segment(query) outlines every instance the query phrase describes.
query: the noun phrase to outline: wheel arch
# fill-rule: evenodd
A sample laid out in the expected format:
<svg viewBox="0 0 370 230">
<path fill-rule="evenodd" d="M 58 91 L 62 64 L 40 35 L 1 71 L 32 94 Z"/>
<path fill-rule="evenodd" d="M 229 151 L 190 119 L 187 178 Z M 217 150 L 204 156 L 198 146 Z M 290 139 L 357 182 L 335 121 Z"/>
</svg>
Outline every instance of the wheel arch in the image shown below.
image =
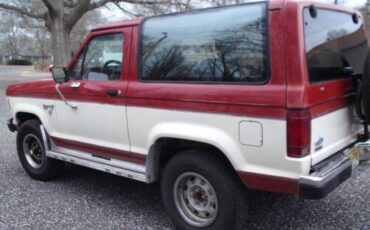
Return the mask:
<svg viewBox="0 0 370 230">
<path fill-rule="evenodd" d="M 18 112 L 15 115 L 16 121 L 17 119 L 18 126 L 22 125 L 25 122 L 29 120 L 33 119 L 37 120 L 41 122 L 40 118 L 36 115 L 34 113 L 26 112 L 20 112 L 22 111 Z"/>
<path fill-rule="evenodd" d="M 48 117 L 46 112 L 45 111 L 42 107 L 42 105 L 34 104 L 24 103 L 20 102 L 22 103 L 15 103 L 15 105 L 13 111 L 13 115 L 16 120 L 18 127 L 20 127 L 22 123 L 26 121 L 31 119 L 35 119 L 39 121 L 44 126 L 47 131 L 50 127 L 51 117 Z"/>
<path fill-rule="evenodd" d="M 214 154 L 217 159 L 224 164 L 227 169 L 237 177 L 240 179 L 237 173 L 237 169 L 229 157 L 218 147 L 210 143 L 185 138 L 171 137 L 167 136 L 163 136 L 155 140 L 151 146 L 149 151 L 146 165 L 148 174 L 151 182 L 156 181 L 160 176 L 163 170 L 167 164 L 173 157 L 182 152 L 186 150 L 194 149 L 199 150 L 205 152 Z"/>
</svg>

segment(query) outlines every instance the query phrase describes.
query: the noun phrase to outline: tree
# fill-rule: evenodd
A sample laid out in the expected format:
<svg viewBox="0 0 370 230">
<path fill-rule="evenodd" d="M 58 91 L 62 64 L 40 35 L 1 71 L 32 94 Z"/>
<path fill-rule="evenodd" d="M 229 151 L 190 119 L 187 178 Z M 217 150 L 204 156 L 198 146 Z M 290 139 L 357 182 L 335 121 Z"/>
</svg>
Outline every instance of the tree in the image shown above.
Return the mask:
<svg viewBox="0 0 370 230">
<path fill-rule="evenodd" d="M 51 45 L 50 43 L 51 39 L 50 38 L 50 34 L 44 29 L 36 29 L 34 33 L 35 44 L 35 48 L 38 52 L 38 53 L 41 57 L 42 61 L 46 58 L 49 53 L 51 49 Z"/>
<path fill-rule="evenodd" d="M 370 0 L 367 0 L 367 1 L 365 5 L 361 10 L 361 12 L 364 18 L 364 21 L 368 31 L 368 35 L 370 36 Z"/>
<path fill-rule="evenodd" d="M 211 4 L 218 6 L 222 6 L 234 4 L 238 4 L 243 2 L 247 2 L 244 0 L 245 1 L 241 0 L 213 0 L 209 1 L 204 1 L 207 2 L 211 2 Z"/>
<path fill-rule="evenodd" d="M 82 42 L 85 38 L 91 29 L 95 27 L 97 24 L 101 24 L 105 22 L 106 22 L 106 18 L 103 17 L 101 11 L 95 10 L 96 11 L 91 11 L 86 13 L 78 22 L 73 28 L 70 35 L 71 49 L 73 51 L 74 51 L 78 48 L 79 48 Z"/>
<path fill-rule="evenodd" d="M 4 13 L 1 16 L 3 24 L 3 25 L 0 29 L 1 37 L 2 41 L 5 45 L 7 49 L 7 50 L 13 57 L 19 54 L 20 49 L 19 45 L 19 41 L 21 36 L 21 32 L 19 27 L 17 26 L 18 24 L 17 18 L 10 14 Z"/>
<path fill-rule="evenodd" d="M 200 0 L 196 1 L 190 0 L 173 0 L 160 4 L 153 4 L 149 5 L 145 4 L 135 6 L 134 12 L 127 11 L 126 9 L 121 9 L 130 15 L 135 16 L 145 16 L 158 15 L 162 14 L 178 12 L 206 7 L 219 6 L 223 6 L 244 3 L 252 1 L 250 0 Z"/>
<path fill-rule="evenodd" d="M 168 13 L 179 12 L 193 9 L 194 8 L 198 8 L 193 4 L 192 0 L 169 0 L 171 1 L 164 2 L 161 4 L 147 4 L 135 5 L 133 11 L 128 11 L 120 6 L 121 5 L 117 5 L 123 12 L 127 13 L 132 16 L 146 16 L 159 15 Z"/>
<path fill-rule="evenodd" d="M 93 10 L 111 3 L 114 4 L 126 13 L 132 16 L 143 16 L 182 11 L 201 7 L 208 1 L 204 0 L 199 1 L 185 0 L 0 0 L 0 9 L 12 12 L 37 24 L 38 27 L 42 26 L 51 34 L 52 46 L 54 57 L 54 64 L 57 66 L 65 66 L 70 58 L 72 48 L 76 42 L 71 43 L 71 33 L 80 37 L 85 35 L 87 31 L 82 31 L 78 29 L 74 29 L 82 17 L 89 12 L 97 12 Z M 219 5 L 232 4 L 246 1 L 244 0 L 211 0 L 211 5 Z M 124 7 L 126 3 L 134 6 L 134 13 Z"/>
<path fill-rule="evenodd" d="M 149 5 L 165 3 L 172 0 L 163 1 L 147 0 L 57 0 L 19 0 L 5 1 L 3 0 L 0 4 L 0 8 L 16 13 L 19 15 L 38 20 L 42 22 L 46 28 L 51 34 L 54 59 L 54 64 L 58 66 L 65 66 L 67 63 L 71 53 L 71 48 L 70 35 L 73 28 L 84 14 L 105 5 L 110 2 L 117 4 L 124 2 L 128 3 Z"/>
</svg>

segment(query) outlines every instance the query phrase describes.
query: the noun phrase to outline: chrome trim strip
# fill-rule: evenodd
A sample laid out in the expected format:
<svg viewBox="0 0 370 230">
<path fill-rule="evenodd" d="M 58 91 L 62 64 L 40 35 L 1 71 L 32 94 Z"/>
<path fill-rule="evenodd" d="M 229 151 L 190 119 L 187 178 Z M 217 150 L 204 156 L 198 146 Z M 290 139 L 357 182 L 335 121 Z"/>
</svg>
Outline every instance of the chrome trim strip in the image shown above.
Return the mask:
<svg viewBox="0 0 370 230">
<path fill-rule="evenodd" d="M 90 153 L 81 151 L 58 146 L 58 147 L 53 148 L 52 151 L 56 152 L 61 154 L 88 160 L 91 161 L 98 163 L 103 164 L 114 167 L 126 169 L 135 172 L 145 174 L 146 170 L 146 169 L 145 165 L 142 165 L 134 163 L 116 159 L 109 159 L 99 158 L 94 156 L 95 154 Z"/>
<path fill-rule="evenodd" d="M 97 161 L 101 159 L 90 159 L 94 157 L 90 156 L 90 158 L 87 153 L 82 159 L 82 157 L 74 156 L 67 154 L 57 152 L 53 151 L 47 151 L 46 154 L 49 157 L 60 160 L 87 167 L 98 170 L 113 174 L 120 176 L 125 177 L 143 182 L 147 182 L 147 177 L 146 179 L 145 170 L 143 174 L 143 172 L 139 172 L 133 171 L 129 169 L 115 166 L 111 164 L 108 164 L 108 162 L 111 163 L 111 161 L 107 161 L 107 163 L 102 163 Z M 121 162 L 122 166 L 123 165 L 127 162 Z"/>
</svg>

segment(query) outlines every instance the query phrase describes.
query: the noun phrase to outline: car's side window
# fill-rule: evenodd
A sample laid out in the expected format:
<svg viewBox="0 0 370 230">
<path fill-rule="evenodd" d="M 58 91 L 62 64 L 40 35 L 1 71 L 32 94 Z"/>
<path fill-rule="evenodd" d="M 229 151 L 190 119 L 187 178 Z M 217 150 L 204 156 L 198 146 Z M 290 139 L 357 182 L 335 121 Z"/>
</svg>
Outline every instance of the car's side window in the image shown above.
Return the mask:
<svg viewBox="0 0 370 230">
<path fill-rule="evenodd" d="M 354 20 L 354 15 L 349 13 L 341 12 L 333 10 L 322 9 L 318 8 L 315 17 L 311 16 L 310 9 L 306 7 L 303 12 L 304 20 L 305 44 L 308 68 L 309 75 L 309 79 L 312 83 L 325 81 L 336 80 L 343 78 L 350 78 L 354 75 L 362 75 L 364 68 L 364 64 L 369 50 L 366 36 L 363 30 L 363 24 L 360 19 Z"/>
<path fill-rule="evenodd" d="M 144 21 L 142 30 L 140 79 L 146 81 L 187 82 L 202 83 L 222 82 L 256 84 L 264 84 L 268 79 L 268 60 L 267 27 L 266 5 L 261 3 L 233 7 L 210 9 L 181 14 L 170 15 L 150 18 Z"/>
<path fill-rule="evenodd" d="M 123 33 L 117 34 L 100 35 L 95 37 L 90 41 L 85 50 L 78 58 L 70 71 L 70 79 L 96 80 L 100 81 L 115 80 L 119 80 L 121 77 L 121 70 L 123 59 Z"/>
</svg>

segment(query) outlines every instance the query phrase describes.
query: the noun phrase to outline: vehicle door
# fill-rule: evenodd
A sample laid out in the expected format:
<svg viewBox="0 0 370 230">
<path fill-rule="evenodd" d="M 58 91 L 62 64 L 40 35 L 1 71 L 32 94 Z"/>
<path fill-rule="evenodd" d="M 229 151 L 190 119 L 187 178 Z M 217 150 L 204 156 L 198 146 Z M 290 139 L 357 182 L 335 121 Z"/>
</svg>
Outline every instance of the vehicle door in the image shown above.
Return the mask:
<svg viewBox="0 0 370 230">
<path fill-rule="evenodd" d="M 126 108 L 126 91 L 128 82 L 129 66 L 130 42 L 132 27 L 103 31 L 93 31 L 89 36 L 84 46 L 75 57 L 73 61 L 69 66 L 68 72 L 70 79 L 69 81 L 60 85 L 60 90 L 68 103 L 66 103 L 62 100 L 57 100 L 56 104 L 57 118 L 59 126 L 59 130 L 57 136 L 52 138 L 54 142 L 67 144 L 65 145 L 88 152 L 98 149 L 115 149 L 129 151 L 130 148 L 127 125 Z M 106 152 L 109 156 L 109 151 L 100 151 L 102 154 Z"/>
</svg>

